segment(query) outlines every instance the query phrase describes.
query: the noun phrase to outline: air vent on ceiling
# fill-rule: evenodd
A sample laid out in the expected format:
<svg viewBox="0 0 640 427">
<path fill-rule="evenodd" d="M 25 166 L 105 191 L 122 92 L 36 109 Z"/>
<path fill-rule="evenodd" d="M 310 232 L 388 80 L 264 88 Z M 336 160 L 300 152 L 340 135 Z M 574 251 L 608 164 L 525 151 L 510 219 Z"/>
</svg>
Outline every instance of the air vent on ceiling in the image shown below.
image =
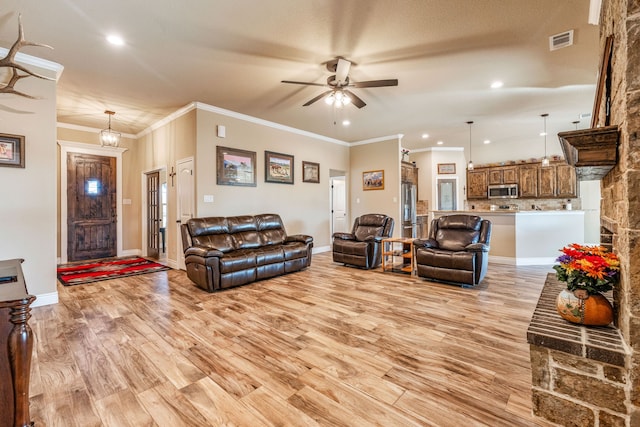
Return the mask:
<svg viewBox="0 0 640 427">
<path fill-rule="evenodd" d="M 568 31 L 558 34 L 549 37 L 549 46 L 551 51 L 557 50 L 566 47 L 573 45 L 573 30 L 568 30 Z"/>
</svg>

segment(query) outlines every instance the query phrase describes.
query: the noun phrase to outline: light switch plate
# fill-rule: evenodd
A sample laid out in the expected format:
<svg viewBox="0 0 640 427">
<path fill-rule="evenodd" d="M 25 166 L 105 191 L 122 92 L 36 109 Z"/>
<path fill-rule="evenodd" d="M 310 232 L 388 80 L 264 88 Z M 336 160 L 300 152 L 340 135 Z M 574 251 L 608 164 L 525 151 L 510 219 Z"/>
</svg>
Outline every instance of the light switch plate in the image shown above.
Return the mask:
<svg viewBox="0 0 640 427">
<path fill-rule="evenodd" d="M 204 195 L 203 201 L 205 202 L 203 203 L 213 203 L 214 201 L 214 195 Z"/>
</svg>

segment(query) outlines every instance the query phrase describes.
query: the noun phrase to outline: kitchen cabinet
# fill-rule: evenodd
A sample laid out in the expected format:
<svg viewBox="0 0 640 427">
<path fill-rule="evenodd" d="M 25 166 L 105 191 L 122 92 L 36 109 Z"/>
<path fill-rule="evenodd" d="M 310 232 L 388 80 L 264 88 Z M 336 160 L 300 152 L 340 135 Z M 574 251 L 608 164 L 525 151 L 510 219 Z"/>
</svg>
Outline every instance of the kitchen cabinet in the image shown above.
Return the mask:
<svg viewBox="0 0 640 427">
<path fill-rule="evenodd" d="M 488 185 L 512 184 L 518 182 L 518 178 L 517 167 L 513 166 L 507 167 L 493 167 L 488 170 Z"/>
<path fill-rule="evenodd" d="M 577 177 L 576 170 L 574 167 L 567 164 L 558 164 L 556 167 L 556 189 L 555 196 L 561 198 L 573 198 L 577 197 Z"/>
<path fill-rule="evenodd" d="M 401 182 L 408 183 L 417 184 L 417 174 L 416 169 L 414 165 L 409 163 L 403 162 L 401 165 Z"/>
<path fill-rule="evenodd" d="M 488 183 L 487 178 L 488 174 L 486 169 L 477 170 L 467 171 L 467 199 L 487 199 L 487 187 Z"/>
<path fill-rule="evenodd" d="M 552 165 L 544 167 L 540 166 L 538 168 L 538 188 L 537 197 L 542 198 L 554 198 L 556 191 L 556 167 Z"/>
<path fill-rule="evenodd" d="M 523 198 L 539 198 L 543 199 L 564 198 L 577 198 L 577 181 L 575 168 L 563 162 L 552 162 L 548 167 L 542 167 L 540 163 L 527 163 L 510 166 L 497 166 L 477 167 L 472 171 L 467 171 L 467 199 L 487 199 L 487 185 L 518 184 L 518 197 Z"/>
<path fill-rule="evenodd" d="M 519 167 L 519 198 L 534 198 L 538 197 L 538 172 L 539 166 L 536 164 L 529 165 L 523 165 Z"/>
</svg>

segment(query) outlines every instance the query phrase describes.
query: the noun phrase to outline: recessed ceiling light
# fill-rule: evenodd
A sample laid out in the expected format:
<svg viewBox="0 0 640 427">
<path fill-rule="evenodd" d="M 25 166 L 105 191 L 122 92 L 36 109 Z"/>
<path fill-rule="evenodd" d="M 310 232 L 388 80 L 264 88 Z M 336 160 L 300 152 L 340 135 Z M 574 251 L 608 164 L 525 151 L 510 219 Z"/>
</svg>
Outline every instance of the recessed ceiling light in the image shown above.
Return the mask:
<svg viewBox="0 0 640 427">
<path fill-rule="evenodd" d="M 113 35 L 108 35 L 107 38 L 106 38 L 109 43 L 117 46 L 121 46 L 124 45 L 124 39 L 121 37 L 117 35 L 115 35 L 111 34 Z"/>
<path fill-rule="evenodd" d="M 342 121 L 343 126 L 349 126 L 351 122 L 348 120 L 343 120 L 343 123 Z"/>
<path fill-rule="evenodd" d="M 501 81 L 495 81 L 491 83 L 491 88 L 495 89 L 500 88 L 503 86 L 503 82 Z"/>
<path fill-rule="evenodd" d="M 421 139 L 425 139 L 429 138 L 429 134 L 425 133 L 423 133 L 421 137 L 423 138 Z"/>
<path fill-rule="evenodd" d="M 442 145 L 445 143 L 442 141 L 437 141 L 437 145 Z"/>
<path fill-rule="evenodd" d="M 491 142 L 491 141 L 487 139 L 488 140 L 484 140 L 483 143 L 486 144 L 490 144 Z"/>
</svg>

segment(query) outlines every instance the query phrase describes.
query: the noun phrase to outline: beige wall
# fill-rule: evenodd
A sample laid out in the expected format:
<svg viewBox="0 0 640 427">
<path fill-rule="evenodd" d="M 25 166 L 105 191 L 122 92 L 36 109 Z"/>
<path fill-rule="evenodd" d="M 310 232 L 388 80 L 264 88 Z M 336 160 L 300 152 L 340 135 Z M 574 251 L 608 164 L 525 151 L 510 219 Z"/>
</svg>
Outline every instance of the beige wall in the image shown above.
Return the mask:
<svg viewBox="0 0 640 427">
<path fill-rule="evenodd" d="M 330 205 L 329 170 L 349 170 L 349 149 L 346 145 L 292 132 L 283 127 L 262 124 L 258 121 L 245 120 L 240 116 L 222 114 L 206 107 L 197 111 L 196 210 L 198 216 L 223 216 L 264 213 L 278 213 L 282 218 L 288 234 L 307 234 L 313 236 L 315 248 L 330 246 Z M 216 145 L 256 152 L 256 187 L 241 187 L 216 184 Z M 265 150 L 294 156 L 294 184 L 265 183 Z M 302 183 L 302 160 L 320 163 L 320 183 Z M 216 137 L 217 125 L 225 126 L 227 136 L 223 138 Z M 214 203 L 205 203 L 203 199 L 205 195 L 214 196 Z"/>
<path fill-rule="evenodd" d="M 428 200 L 429 210 L 437 210 L 437 179 L 448 179 L 457 178 L 458 183 L 457 190 L 457 203 L 458 209 L 464 209 L 464 201 L 466 198 L 466 161 L 462 149 L 455 147 L 442 149 L 434 148 L 423 151 L 415 151 L 410 153 L 409 160 L 415 163 L 419 169 L 418 176 L 418 190 L 419 188 L 418 200 Z M 454 163 L 456 166 L 456 174 L 437 175 L 437 165 L 443 163 Z"/>
<path fill-rule="evenodd" d="M 139 185 L 137 200 L 142 204 L 142 183 L 144 179 L 144 174 L 151 171 L 164 169 L 167 174 L 167 212 L 166 243 L 167 259 L 170 264 L 177 265 L 177 243 L 179 238 L 178 227 L 172 225 L 176 224 L 177 219 L 176 196 L 176 179 L 172 180 L 168 174 L 172 172 L 172 166 L 176 170 L 176 161 L 196 156 L 196 110 L 192 109 L 184 114 L 180 115 L 167 123 L 141 136 L 137 142 L 139 157 L 136 163 L 137 167 L 135 180 Z M 140 233 L 136 247 L 142 251 L 142 237 Z M 142 225 L 142 210 L 140 208 L 137 223 Z"/>
<path fill-rule="evenodd" d="M 0 259 L 24 258 L 22 266 L 29 293 L 39 297 L 33 305 L 57 303 L 56 277 L 56 82 L 33 78 L 19 80 L 15 88 L 38 98 L 30 99 L 9 94 L 0 94 L 0 133 L 25 136 L 25 168 L 0 167 L 0 179 L 3 184 L 0 193 L 0 234 L 1 238 L 0 251 Z M 61 70 L 61 66 L 52 63 L 49 70 L 30 65 L 26 65 L 30 70 L 55 78 L 56 70 Z"/>
<path fill-rule="evenodd" d="M 348 185 L 350 189 L 348 204 L 352 223 L 355 218 L 364 214 L 373 213 L 385 214 L 394 218 L 395 222 L 394 231 L 394 236 L 401 236 L 400 168 L 401 162 L 400 153 L 401 147 L 399 138 L 393 138 L 386 141 L 357 145 L 350 149 L 351 158 L 349 172 L 349 178 Z M 384 190 L 363 190 L 362 175 L 364 171 L 384 170 Z"/>
</svg>

